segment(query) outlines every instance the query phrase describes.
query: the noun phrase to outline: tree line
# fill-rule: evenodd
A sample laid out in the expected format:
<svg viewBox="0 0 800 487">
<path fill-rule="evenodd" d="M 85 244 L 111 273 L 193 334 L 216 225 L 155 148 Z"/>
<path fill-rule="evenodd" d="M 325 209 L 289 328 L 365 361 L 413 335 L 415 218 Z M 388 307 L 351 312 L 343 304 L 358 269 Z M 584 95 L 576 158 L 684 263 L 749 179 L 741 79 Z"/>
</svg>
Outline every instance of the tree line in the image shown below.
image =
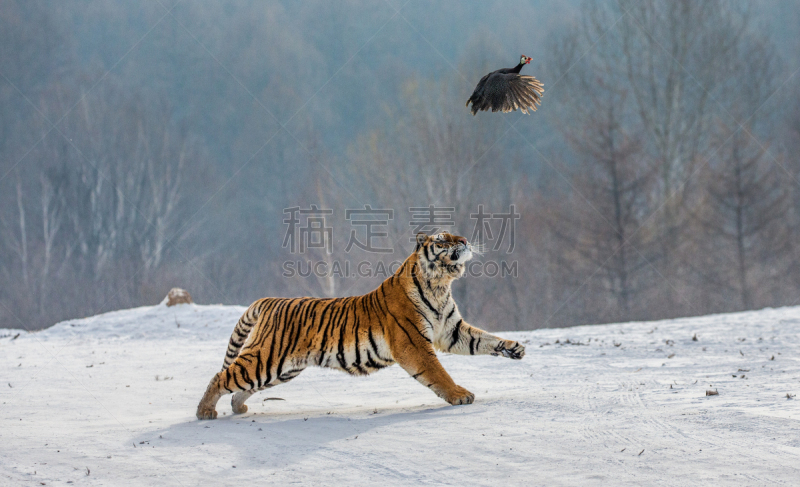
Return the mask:
<svg viewBox="0 0 800 487">
<path fill-rule="evenodd" d="M 465 33 L 444 20 L 467 18 L 469 12 L 444 12 L 439 37 L 410 29 L 394 10 L 367 4 L 222 3 L 218 6 L 190 5 L 134 11 L 118 1 L 52 4 L 2 0 L 0 10 L 0 327 L 39 329 L 65 319 L 158 302 L 173 285 L 188 288 L 197 301 L 243 304 L 267 295 L 340 295 L 367 292 L 382 276 L 282 275 L 285 261 L 342 262 L 390 263 L 409 254 L 415 225 L 412 207 L 449 208 L 444 229 L 482 242 L 481 262 L 515 267 L 515 275 L 469 277 L 455 283 L 456 298 L 467 318 L 490 329 L 505 330 L 662 318 L 797 304 L 800 297 L 798 273 L 800 97 L 791 62 L 780 55 L 776 39 L 754 22 L 747 4 L 708 1 L 591 3 L 574 7 L 573 17 L 556 21 L 534 39 L 544 47 L 534 74 L 546 84 L 542 107 L 534 116 L 487 114 L 471 117 L 463 105 L 479 76 L 518 58 L 489 28 Z M 299 256 L 286 247 L 286 208 L 326 208 L 325 227 L 332 228 L 333 252 L 314 246 Z M 394 253 L 371 252 L 347 243 L 366 234 L 345 211 L 367 208 L 393 210 L 382 222 L 380 244 Z M 516 218 L 479 220 L 483 210 L 495 215 L 516 212 Z M 431 48 L 439 42 L 455 46 L 443 53 Z M 517 11 L 542 5 L 517 1 Z M 420 19 L 411 11 L 404 14 L 409 25 Z M 105 43 L 105 50 L 93 50 L 89 42 Z M 518 43 L 533 42 L 524 32 Z"/>
</svg>

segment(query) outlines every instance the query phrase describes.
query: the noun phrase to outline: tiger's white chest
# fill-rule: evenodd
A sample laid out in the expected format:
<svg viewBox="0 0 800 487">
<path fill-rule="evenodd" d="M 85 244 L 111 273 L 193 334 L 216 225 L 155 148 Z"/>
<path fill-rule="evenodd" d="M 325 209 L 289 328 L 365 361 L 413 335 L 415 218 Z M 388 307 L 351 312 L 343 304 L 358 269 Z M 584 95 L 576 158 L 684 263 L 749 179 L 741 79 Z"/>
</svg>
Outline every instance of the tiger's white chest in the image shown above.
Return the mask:
<svg viewBox="0 0 800 487">
<path fill-rule="evenodd" d="M 447 319 L 447 314 L 454 306 L 449 286 L 436 287 L 432 286 L 429 288 L 425 289 L 423 293 L 417 297 L 417 309 L 422 313 L 425 318 L 424 323 L 426 329 L 429 333 L 429 339 L 438 335 L 444 327 Z"/>
</svg>

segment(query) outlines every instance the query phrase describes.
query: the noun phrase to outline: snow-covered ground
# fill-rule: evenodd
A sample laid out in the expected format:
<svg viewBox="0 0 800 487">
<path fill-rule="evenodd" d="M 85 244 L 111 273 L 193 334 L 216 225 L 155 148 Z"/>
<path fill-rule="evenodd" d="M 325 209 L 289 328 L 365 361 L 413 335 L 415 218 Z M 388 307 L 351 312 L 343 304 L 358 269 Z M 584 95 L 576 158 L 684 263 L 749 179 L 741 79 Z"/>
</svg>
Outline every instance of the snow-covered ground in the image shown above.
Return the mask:
<svg viewBox="0 0 800 487">
<path fill-rule="evenodd" d="M 195 408 L 211 376 L 220 369 L 228 336 L 244 307 L 183 305 L 170 308 L 162 305 L 115 312 L 60 324 L 36 334 L 0 329 L 0 485 L 248 485 L 252 483 L 327 485 L 383 484 L 582 485 L 762 485 L 774 483 L 800 485 L 800 398 L 787 398 L 800 392 L 800 307 L 656 322 L 632 323 L 501 334 L 524 342 L 529 347 L 522 362 L 493 357 L 440 356 L 455 381 L 477 395 L 473 405 L 450 407 L 396 366 L 363 379 L 328 370 L 309 368 L 295 381 L 252 396 L 248 414 L 232 416 L 228 395 L 218 404 L 219 420 L 196 421 Z"/>
</svg>

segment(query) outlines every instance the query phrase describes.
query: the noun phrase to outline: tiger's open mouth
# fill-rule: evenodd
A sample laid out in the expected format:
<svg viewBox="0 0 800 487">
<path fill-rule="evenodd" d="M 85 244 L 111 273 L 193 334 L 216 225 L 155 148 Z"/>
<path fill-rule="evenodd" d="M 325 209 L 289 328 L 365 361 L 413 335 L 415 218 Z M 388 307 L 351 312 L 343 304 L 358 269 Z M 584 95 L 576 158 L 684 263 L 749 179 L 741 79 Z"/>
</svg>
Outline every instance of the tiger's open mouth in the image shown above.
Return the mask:
<svg viewBox="0 0 800 487">
<path fill-rule="evenodd" d="M 451 264 L 462 264 L 467 261 L 471 260 L 473 256 L 473 252 L 471 250 L 469 245 L 459 244 L 453 248 L 449 256 Z"/>
</svg>

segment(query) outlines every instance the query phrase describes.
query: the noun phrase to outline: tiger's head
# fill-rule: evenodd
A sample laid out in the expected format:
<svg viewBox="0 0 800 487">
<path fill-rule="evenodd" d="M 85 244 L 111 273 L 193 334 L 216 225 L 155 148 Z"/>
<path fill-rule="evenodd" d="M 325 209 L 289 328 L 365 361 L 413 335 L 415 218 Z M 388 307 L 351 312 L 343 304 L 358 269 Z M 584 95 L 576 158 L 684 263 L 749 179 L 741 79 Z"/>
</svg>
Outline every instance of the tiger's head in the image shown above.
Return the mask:
<svg viewBox="0 0 800 487">
<path fill-rule="evenodd" d="M 463 276 L 467 262 L 473 258 L 473 249 L 466 238 L 446 233 L 441 233 L 429 236 L 423 233 L 418 233 L 416 239 L 416 247 L 415 251 L 417 255 L 420 269 L 431 278 L 445 278 L 456 279 Z"/>
</svg>

